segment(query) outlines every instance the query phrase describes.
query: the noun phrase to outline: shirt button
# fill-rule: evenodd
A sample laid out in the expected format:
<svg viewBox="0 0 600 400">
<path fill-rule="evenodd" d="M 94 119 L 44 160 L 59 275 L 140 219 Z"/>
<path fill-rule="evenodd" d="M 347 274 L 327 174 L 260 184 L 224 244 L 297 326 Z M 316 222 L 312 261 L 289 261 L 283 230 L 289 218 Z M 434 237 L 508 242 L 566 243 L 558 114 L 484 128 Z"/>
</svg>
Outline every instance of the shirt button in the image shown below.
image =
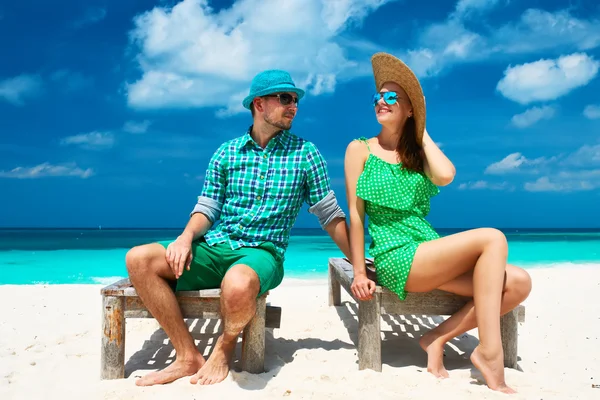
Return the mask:
<svg viewBox="0 0 600 400">
<path fill-rule="evenodd" d="M 262 181 L 264 179 L 264 175 L 261 175 L 260 178 Z"/>
<path fill-rule="evenodd" d="M 261 200 L 262 197 L 259 195 L 257 196 L 257 200 Z"/>
<path fill-rule="evenodd" d="M 267 156 L 266 154 L 262 156 L 264 157 L 262 158 L 265 158 L 266 160 Z"/>
</svg>

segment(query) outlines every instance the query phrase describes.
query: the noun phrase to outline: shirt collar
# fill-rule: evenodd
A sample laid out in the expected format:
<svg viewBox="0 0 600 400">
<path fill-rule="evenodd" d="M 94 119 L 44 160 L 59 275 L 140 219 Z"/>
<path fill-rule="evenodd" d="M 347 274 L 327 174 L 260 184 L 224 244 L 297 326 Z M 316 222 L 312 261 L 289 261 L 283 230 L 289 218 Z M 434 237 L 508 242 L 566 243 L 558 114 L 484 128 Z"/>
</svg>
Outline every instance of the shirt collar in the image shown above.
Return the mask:
<svg viewBox="0 0 600 400">
<path fill-rule="evenodd" d="M 281 130 L 272 140 L 275 145 L 281 145 L 284 149 L 288 146 L 290 139 L 290 134 L 288 130 Z M 253 126 L 251 125 L 247 130 L 245 134 L 242 136 L 239 147 L 239 150 L 242 150 L 246 148 L 251 145 L 258 146 L 258 145 L 250 135 Z M 268 147 L 274 147 L 269 143 Z"/>
</svg>

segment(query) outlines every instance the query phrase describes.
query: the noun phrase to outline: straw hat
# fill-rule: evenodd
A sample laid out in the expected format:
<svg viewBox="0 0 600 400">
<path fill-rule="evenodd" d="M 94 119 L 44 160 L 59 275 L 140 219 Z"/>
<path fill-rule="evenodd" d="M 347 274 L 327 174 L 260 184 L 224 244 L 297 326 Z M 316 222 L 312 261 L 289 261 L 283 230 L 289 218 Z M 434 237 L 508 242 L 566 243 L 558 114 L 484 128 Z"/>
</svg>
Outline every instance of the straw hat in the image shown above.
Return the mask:
<svg viewBox="0 0 600 400">
<path fill-rule="evenodd" d="M 376 88 L 379 91 L 385 82 L 394 82 L 403 88 L 410 100 L 412 106 L 415 123 L 417 144 L 421 145 L 425 127 L 426 113 L 425 101 L 422 89 L 418 79 L 409 67 L 403 62 L 397 58 L 387 53 L 380 52 L 373 55 L 371 60 L 375 80 Z"/>
</svg>

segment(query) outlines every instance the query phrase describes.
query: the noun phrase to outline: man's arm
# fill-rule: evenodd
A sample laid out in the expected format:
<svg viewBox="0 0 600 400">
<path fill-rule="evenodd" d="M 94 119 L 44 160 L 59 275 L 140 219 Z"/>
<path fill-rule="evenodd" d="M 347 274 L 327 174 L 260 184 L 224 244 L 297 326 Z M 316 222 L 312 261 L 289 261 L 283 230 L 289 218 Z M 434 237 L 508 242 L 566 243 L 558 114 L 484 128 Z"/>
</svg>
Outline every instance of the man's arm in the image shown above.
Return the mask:
<svg viewBox="0 0 600 400">
<path fill-rule="evenodd" d="M 306 201 L 309 205 L 309 212 L 316 215 L 322 228 L 326 231 L 347 258 L 351 259 L 350 248 L 348 234 L 348 227 L 346 223 L 346 217 L 338 203 L 334 193 L 331 189 L 325 160 L 314 145 L 308 144 L 308 153 L 306 159 L 308 163 L 307 172 L 307 192 Z"/>
<path fill-rule="evenodd" d="M 179 278 L 183 272 L 184 267 L 188 269 L 192 261 L 191 246 L 192 242 L 206 234 L 215 221 L 219 219 L 225 196 L 226 184 L 226 170 L 223 164 L 225 147 L 221 146 L 213 155 L 206 171 L 204 183 L 201 195 L 198 197 L 198 201 L 191 213 L 190 219 L 181 235 L 172 243 L 168 247 L 166 253 L 166 258 L 176 277 Z"/>
<path fill-rule="evenodd" d="M 345 218 L 337 217 L 325 226 L 325 230 L 340 249 L 345 256 L 351 261 L 351 254 L 349 242 L 349 236 L 347 223 Z"/>
</svg>

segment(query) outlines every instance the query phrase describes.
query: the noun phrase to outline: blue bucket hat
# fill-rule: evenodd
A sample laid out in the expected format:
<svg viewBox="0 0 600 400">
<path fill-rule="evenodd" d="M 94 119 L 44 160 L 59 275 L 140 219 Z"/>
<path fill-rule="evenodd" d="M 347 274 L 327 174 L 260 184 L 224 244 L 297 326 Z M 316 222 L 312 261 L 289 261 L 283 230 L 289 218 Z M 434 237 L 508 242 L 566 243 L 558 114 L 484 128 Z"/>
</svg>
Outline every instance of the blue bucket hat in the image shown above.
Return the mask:
<svg viewBox="0 0 600 400">
<path fill-rule="evenodd" d="M 243 101 L 244 108 L 249 109 L 254 98 L 264 96 L 270 94 L 284 92 L 295 92 L 300 100 L 305 94 L 304 90 L 297 88 L 288 72 L 281 70 L 266 70 L 256 75 L 252 81 L 249 94 Z"/>
</svg>

